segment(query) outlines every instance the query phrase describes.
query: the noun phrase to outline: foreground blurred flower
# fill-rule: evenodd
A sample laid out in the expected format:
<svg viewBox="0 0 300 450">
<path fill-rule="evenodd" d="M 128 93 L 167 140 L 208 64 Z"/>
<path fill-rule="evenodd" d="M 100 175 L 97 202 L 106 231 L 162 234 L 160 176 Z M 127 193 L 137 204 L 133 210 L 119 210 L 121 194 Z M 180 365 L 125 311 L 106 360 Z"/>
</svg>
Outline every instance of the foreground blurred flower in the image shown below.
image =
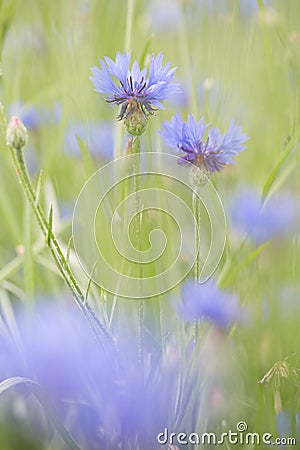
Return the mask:
<svg viewBox="0 0 300 450">
<path fill-rule="evenodd" d="M 209 130 L 207 139 L 202 138 L 209 124 L 204 124 L 203 118 L 197 123 L 192 114 L 189 114 L 187 123 L 184 123 L 179 112 L 176 115 L 172 117 L 171 122 L 165 121 L 162 126 L 162 130 L 159 133 L 170 148 L 178 148 L 185 155 L 180 157 L 179 162 L 189 162 L 195 165 L 208 174 L 217 171 L 221 171 L 225 165 L 234 163 L 233 157 L 245 149 L 244 142 L 249 138 L 241 132 L 243 127 L 236 125 L 232 120 L 228 129 L 227 133 L 223 134 L 215 127 Z"/>
<path fill-rule="evenodd" d="M 106 102 L 122 105 L 120 112 L 117 118 L 124 121 L 128 132 L 133 135 L 141 135 L 144 131 L 147 125 L 149 115 L 153 115 L 157 108 L 163 108 L 161 101 L 166 99 L 172 93 L 178 90 L 178 85 L 171 83 L 176 68 L 169 70 L 170 64 L 168 63 L 163 66 L 162 61 L 163 57 L 161 53 L 156 56 L 152 55 L 149 70 L 149 74 L 147 77 L 147 68 L 141 70 L 137 61 L 134 61 L 131 70 L 129 67 L 131 55 L 126 53 L 122 54 L 118 51 L 115 62 L 106 56 L 104 60 L 100 60 L 100 67 L 93 66 L 91 70 L 94 76 L 90 78 L 97 92 L 110 95 L 106 98 Z M 116 85 L 113 78 L 115 78 L 121 85 Z"/>
<path fill-rule="evenodd" d="M 113 355 L 97 344 L 76 308 L 63 308 L 51 303 L 41 303 L 30 314 L 22 312 L 17 313 L 18 340 L 19 349 L 14 341 L 1 342 L 0 351 L 0 361 L 6 361 L 1 368 L 1 377 L 22 376 L 33 378 L 39 385 L 45 397 L 54 407 L 63 423 L 67 421 L 70 433 L 78 442 L 81 448 L 89 449 L 104 448 L 108 450 L 115 450 L 119 448 L 149 448 L 154 449 L 158 447 L 156 440 L 157 433 L 166 427 L 176 430 L 177 415 L 183 412 L 177 411 L 176 396 L 179 380 L 183 376 L 180 369 L 180 357 L 178 353 L 174 364 L 174 355 L 163 354 L 153 336 L 145 337 L 144 348 L 145 369 L 141 371 L 141 363 L 139 359 L 138 342 L 132 322 L 127 318 L 119 321 L 116 341 L 119 351 Z M 197 382 L 192 378 L 189 383 Z M 71 414 L 72 422 L 68 421 Z"/>
<path fill-rule="evenodd" d="M 193 281 L 187 281 L 182 288 L 182 293 L 183 303 L 179 306 L 179 310 L 185 321 L 192 321 L 195 319 L 206 319 L 213 323 L 222 329 L 228 329 L 235 323 L 243 321 L 245 312 L 239 304 L 238 297 L 232 294 L 220 290 L 213 279 L 209 279 L 206 283 L 195 285 Z"/>
<path fill-rule="evenodd" d="M 183 19 L 182 14 L 182 8 L 177 0 L 155 0 L 151 2 L 146 2 L 146 19 L 149 23 L 149 27 L 152 32 L 170 33 L 177 33 L 180 28 Z"/>
<path fill-rule="evenodd" d="M 290 195 L 284 194 L 278 194 L 273 197 L 263 206 L 261 199 L 257 193 L 251 188 L 243 188 L 235 197 L 231 206 L 231 221 L 234 228 L 245 233 L 255 242 L 259 244 L 275 237 L 281 236 L 287 233 L 292 233 L 295 229 L 297 225 L 297 217 L 299 217 L 299 208 L 296 201 Z M 299 219 L 298 224 L 299 227 Z"/>
</svg>

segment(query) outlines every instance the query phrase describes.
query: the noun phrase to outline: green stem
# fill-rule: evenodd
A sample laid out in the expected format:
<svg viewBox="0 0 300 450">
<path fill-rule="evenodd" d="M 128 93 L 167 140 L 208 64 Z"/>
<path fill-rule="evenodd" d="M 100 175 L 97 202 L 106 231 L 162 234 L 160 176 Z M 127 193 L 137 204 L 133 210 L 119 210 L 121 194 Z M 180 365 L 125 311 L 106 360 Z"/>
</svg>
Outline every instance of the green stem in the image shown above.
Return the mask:
<svg viewBox="0 0 300 450">
<path fill-rule="evenodd" d="M 63 278 L 70 289 L 79 308 L 89 323 L 98 341 L 103 345 L 101 338 L 101 333 L 103 334 L 112 341 L 110 334 L 104 325 L 100 321 L 88 304 L 72 272 L 68 263 L 65 258 L 58 242 L 37 200 L 26 166 L 22 149 L 20 150 L 16 150 L 10 147 L 11 153 L 17 170 L 17 174 L 22 187 L 35 215 L 44 237 L 59 270 Z"/>
<path fill-rule="evenodd" d="M 192 197 L 192 201 L 193 213 L 195 218 L 196 224 L 196 245 L 197 253 L 194 268 L 194 277 L 195 285 L 198 285 L 200 276 L 200 244 L 199 246 L 200 240 L 200 208 L 199 201 L 197 195 L 195 191 L 193 191 Z M 196 344 L 198 340 L 198 320 L 194 318 L 193 327 L 193 338 L 194 344 Z"/>
<path fill-rule="evenodd" d="M 111 344 L 115 345 L 113 340 L 109 332 L 104 325 L 100 321 L 86 301 L 85 297 L 80 288 L 63 253 L 57 240 L 53 233 L 49 223 L 46 218 L 43 211 L 40 206 L 29 176 L 23 154 L 23 149 L 16 149 L 7 144 L 9 149 L 15 166 L 18 179 L 29 203 L 33 211 L 46 242 L 50 250 L 58 268 L 63 278 L 70 289 L 77 305 L 89 324 L 97 340 L 103 345 L 101 338 L 103 335 L 109 340 Z M 1 126 L 4 136 L 6 136 L 6 130 L 7 126 L 2 106 L 1 104 L 1 115 L 0 113 Z"/>
<path fill-rule="evenodd" d="M 132 143 L 133 161 L 133 176 L 135 199 L 135 212 L 137 216 L 136 237 L 136 241 L 137 249 L 140 250 L 141 236 L 141 222 L 139 213 L 140 209 L 140 199 L 139 195 L 140 183 L 140 177 L 139 173 L 140 165 L 140 136 L 135 136 Z M 144 352 L 144 301 L 142 298 L 139 302 L 139 359 L 141 366 L 143 372 Z M 139 263 L 139 274 L 140 284 L 142 281 L 142 267 Z M 139 298 L 141 293 L 141 288 L 139 292 Z"/>
</svg>

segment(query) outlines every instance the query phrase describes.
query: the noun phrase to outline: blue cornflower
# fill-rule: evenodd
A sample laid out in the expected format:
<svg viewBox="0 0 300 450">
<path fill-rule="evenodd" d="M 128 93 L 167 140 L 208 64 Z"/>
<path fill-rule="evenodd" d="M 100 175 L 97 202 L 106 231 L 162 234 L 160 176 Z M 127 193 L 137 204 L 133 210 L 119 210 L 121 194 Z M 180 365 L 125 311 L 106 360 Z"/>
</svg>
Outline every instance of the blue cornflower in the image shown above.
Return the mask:
<svg viewBox="0 0 300 450">
<path fill-rule="evenodd" d="M 204 124 L 204 119 L 202 117 L 197 123 L 191 113 L 186 124 L 183 121 L 179 112 L 176 115 L 172 117 L 171 122 L 165 121 L 162 126 L 162 130 L 159 133 L 170 148 L 178 148 L 185 155 L 180 157 L 179 162 L 190 162 L 209 173 L 222 170 L 225 165 L 234 163 L 233 157 L 241 152 L 246 147 L 242 144 L 249 138 L 242 132 L 241 126 L 237 125 L 232 120 L 226 134 L 222 134 L 215 126 L 208 131 L 208 137 L 204 140 L 204 134 L 209 124 Z"/>
<path fill-rule="evenodd" d="M 161 101 L 166 99 L 168 95 L 178 90 L 178 85 L 171 83 L 176 68 L 170 70 L 170 63 L 162 65 L 163 54 L 159 53 L 155 58 L 153 54 L 150 62 L 149 73 L 147 77 L 147 68 L 141 70 L 137 61 L 134 61 L 131 69 L 129 68 L 131 55 L 126 53 L 122 54 L 118 51 L 115 62 L 107 57 L 100 61 L 101 68 L 94 66 L 91 70 L 94 76 L 90 78 L 97 92 L 110 95 L 106 98 L 106 102 L 122 105 L 118 118 L 119 120 L 128 119 L 134 114 L 145 120 L 146 117 L 153 114 L 159 108 L 163 108 Z M 115 79 L 119 85 L 115 84 Z"/>
<path fill-rule="evenodd" d="M 41 117 L 39 110 L 34 106 L 30 105 L 26 107 L 24 106 L 23 102 L 19 101 L 14 103 L 10 106 L 8 111 L 10 116 L 17 115 L 22 121 L 28 130 L 37 130 L 41 125 L 42 120 Z"/>
<path fill-rule="evenodd" d="M 96 157 L 100 157 L 103 161 L 110 161 L 113 157 L 113 144 L 114 146 L 113 137 L 113 127 L 110 123 L 103 121 L 92 123 L 86 123 L 78 121 L 79 122 L 73 122 L 68 125 L 64 138 L 64 147 L 66 152 L 74 156 L 79 156 L 81 152 L 77 140 L 77 136 L 86 143 L 87 147 L 92 155 Z"/>
<path fill-rule="evenodd" d="M 217 325 L 219 328 L 226 329 L 230 328 L 234 323 L 239 322 L 244 319 L 244 312 L 238 301 L 238 297 L 230 293 L 220 290 L 213 279 L 209 279 L 206 283 L 195 285 L 192 280 L 185 282 L 182 288 L 182 293 L 183 303 L 179 305 L 179 310 L 184 320 L 188 321 L 196 319 L 205 319 L 210 321 Z"/>
<path fill-rule="evenodd" d="M 232 225 L 234 228 L 247 234 L 249 238 L 253 240 L 256 244 L 260 244 L 268 240 L 293 233 L 299 229 L 299 208 L 296 201 L 293 196 L 287 193 L 278 194 L 271 198 L 263 206 L 259 195 L 255 190 L 245 187 L 236 194 L 233 199 L 230 212 Z"/>
<path fill-rule="evenodd" d="M 137 338 L 134 323 L 121 318 L 114 336 L 119 352 L 109 353 L 105 347 L 98 346 L 78 310 L 72 305 L 59 306 L 50 300 L 36 303 L 28 316 L 24 309 L 17 310 L 16 318 L 21 346 L 18 346 L 9 333 L 4 337 L 0 337 L 0 380 L 13 376 L 22 376 L 32 378 L 39 384 L 45 399 L 50 399 L 56 411 L 64 411 L 63 415 L 68 416 L 72 413 L 74 418 L 68 427 L 70 434 L 78 441 L 80 448 L 87 448 L 86 443 L 93 444 L 93 448 L 103 448 L 110 449 L 125 448 L 156 448 L 156 436 L 164 427 L 173 428 L 175 418 L 171 413 L 176 410 L 178 384 L 181 371 L 175 369 L 181 366 L 180 354 L 174 365 L 174 355 L 164 354 L 151 335 L 145 337 L 145 373 L 138 370 L 140 364 Z M 196 380 L 192 376 L 189 380 L 189 392 Z M 43 430 L 35 429 L 37 440 L 42 438 L 37 434 Z"/>
</svg>

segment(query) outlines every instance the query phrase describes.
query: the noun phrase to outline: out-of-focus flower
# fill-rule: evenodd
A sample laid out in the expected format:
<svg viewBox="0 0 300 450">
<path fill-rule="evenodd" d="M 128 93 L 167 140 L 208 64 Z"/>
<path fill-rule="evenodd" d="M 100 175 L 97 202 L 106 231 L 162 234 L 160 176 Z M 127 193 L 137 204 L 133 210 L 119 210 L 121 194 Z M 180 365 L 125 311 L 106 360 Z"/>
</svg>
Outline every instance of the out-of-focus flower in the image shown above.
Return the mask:
<svg viewBox="0 0 300 450">
<path fill-rule="evenodd" d="M 155 0 L 157 1 L 147 2 L 146 18 L 149 22 L 149 27 L 152 31 L 165 33 L 170 32 L 176 32 L 179 28 L 182 21 L 182 10 L 180 6 L 176 0 Z"/>
<path fill-rule="evenodd" d="M 183 301 L 179 306 L 180 313 L 184 320 L 189 321 L 197 319 L 206 319 L 213 323 L 222 329 L 228 329 L 235 323 L 245 321 L 245 310 L 240 306 L 238 297 L 230 293 L 220 290 L 213 279 L 209 279 L 206 283 L 195 285 L 193 280 L 186 281 L 182 288 L 182 297 Z"/>
<path fill-rule="evenodd" d="M 39 384 L 45 398 L 49 398 L 51 402 L 60 413 L 60 421 L 68 416 L 68 404 L 72 411 L 73 423 L 67 427 L 83 448 L 106 448 L 112 450 L 123 447 L 122 442 L 126 442 L 128 448 L 142 448 L 157 448 L 156 435 L 165 427 L 176 430 L 176 397 L 180 369 L 170 371 L 170 365 L 174 365 L 173 357 L 163 356 L 160 348 L 152 337 L 144 338 L 144 366 L 142 371 L 139 353 L 138 338 L 134 331 L 133 325 L 120 320 L 118 332 L 115 336 L 118 351 L 110 352 L 95 342 L 85 321 L 75 308 L 63 308 L 49 302 L 42 302 L 30 313 L 17 313 L 18 340 L 21 344 L 19 349 L 14 342 L 1 341 L 0 360 L 5 361 L 5 372 L 1 369 L 1 377 L 12 376 L 23 376 L 32 378 Z M 176 358 L 176 364 L 180 364 L 180 354 Z"/>
<path fill-rule="evenodd" d="M 277 428 L 279 435 L 282 439 L 292 438 L 294 436 L 298 436 L 300 431 L 300 412 L 297 412 L 296 415 L 287 410 L 281 410 L 276 416 Z M 286 444 L 283 444 L 279 447 L 286 448 Z"/>
<path fill-rule="evenodd" d="M 209 129 L 207 139 L 204 139 L 204 134 L 209 124 L 204 124 L 204 117 L 196 122 L 192 114 L 189 114 L 187 123 L 184 123 L 179 112 L 176 115 L 172 117 L 171 122 L 165 121 L 162 126 L 162 130 L 159 132 L 169 147 L 178 149 L 185 155 L 180 157 L 179 162 L 190 162 L 206 172 L 211 173 L 217 171 L 221 171 L 225 165 L 234 163 L 233 157 L 245 149 L 244 142 L 249 138 L 242 132 L 242 128 L 231 121 L 227 133 L 223 134 L 215 127 Z"/>
<path fill-rule="evenodd" d="M 109 95 L 105 101 L 122 106 L 118 117 L 119 121 L 124 119 L 127 130 L 130 134 L 137 135 L 142 134 L 146 127 L 149 115 L 153 115 L 157 108 L 163 108 L 161 101 L 166 99 L 172 93 L 178 90 L 178 85 L 171 83 L 174 76 L 175 68 L 170 70 L 170 63 L 162 65 L 163 56 L 161 53 L 156 56 L 152 55 L 150 62 L 149 73 L 147 76 L 147 67 L 141 70 L 137 61 L 134 62 L 131 69 L 129 68 L 131 55 L 126 53 L 122 54 L 118 51 L 115 62 L 106 56 L 104 60 L 100 60 L 100 67 L 94 66 L 91 70 L 94 75 L 90 78 L 97 92 Z"/>
<path fill-rule="evenodd" d="M 22 101 L 12 103 L 8 109 L 9 115 L 17 115 L 22 121 L 28 130 L 36 131 L 43 125 L 54 123 L 58 123 L 61 118 L 61 105 L 58 103 L 55 104 L 53 110 L 50 110 L 41 105 L 36 107 L 32 105 L 25 106 Z"/>
<path fill-rule="evenodd" d="M 77 137 L 79 137 L 86 145 L 90 153 L 94 156 L 100 158 L 104 161 L 109 161 L 113 159 L 113 148 L 114 144 L 113 139 L 114 133 L 113 126 L 107 122 L 88 123 L 80 122 L 75 122 L 68 125 L 64 138 L 64 147 L 67 153 L 74 156 L 80 156 L 80 148 L 78 144 Z"/>
<path fill-rule="evenodd" d="M 168 100 L 171 107 L 178 109 L 186 108 L 190 105 L 191 93 L 190 86 L 186 81 L 182 81 L 179 85 L 180 85 L 180 90 L 169 95 Z"/>
<path fill-rule="evenodd" d="M 37 109 L 33 106 L 29 106 L 25 107 L 22 102 L 18 102 L 13 104 L 8 108 L 9 115 L 18 115 L 28 130 L 33 130 L 38 129 L 41 123 L 41 117 Z"/>
<path fill-rule="evenodd" d="M 294 231 L 297 224 L 297 211 L 299 208 L 292 196 L 285 194 L 278 194 L 273 196 L 266 204 L 262 206 L 262 202 L 258 194 L 251 188 L 244 188 L 234 197 L 231 207 L 231 219 L 232 227 L 239 231 L 247 234 L 250 238 L 258 244 Z"/>
</svg>

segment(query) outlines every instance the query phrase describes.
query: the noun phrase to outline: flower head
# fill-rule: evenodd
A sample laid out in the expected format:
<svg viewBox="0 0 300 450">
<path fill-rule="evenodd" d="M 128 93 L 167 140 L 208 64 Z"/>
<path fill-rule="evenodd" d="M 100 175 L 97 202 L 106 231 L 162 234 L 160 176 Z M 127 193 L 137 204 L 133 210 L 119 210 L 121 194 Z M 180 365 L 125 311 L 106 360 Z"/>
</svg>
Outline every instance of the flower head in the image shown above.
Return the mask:
<svg viewBox="0 0 300 450">
<path fill-rule="evenodd" d="M 213 280 L 211 279 L 203 284 L 194 285 L 193 281 L 187 281 L 182 288 L 182 294 L 183 302 L 179 307 L 180 312 L 184 320 L 205 319 L 212 322 L 222 329 L 226 329 L 243 319 L 243 311 L 236 296 L 230 293 L 221 291 Z"/>
<path fill-rule="evenodd" d="M 222 170 L 225 165 L 234 163 L 233 157 L 241 152 L 246 147 L 242 144 L 249 138 L 242 132 L 241 126 L 236 125 L 232 120 L 227 132 L 223 134 L 215 127 L 209 129 L 207 139 L 202 138 L 209 124 L 205 124 L 202 117 L 197 123 L 192 114 L 189 114 L 187 123 L 184 123 L 179 112 L 176 115 L 172 117 L 171 122 L 165 121 L 162 126 L 162 129 L 159 133 L 171 148 L 178 148 L 184 155 L 180 157 L 180 162 L 189 162 L 209 173 Z"/>
<path fill-rule="evenodd" d="M 136 123 L 140 123 L 136 134 L 141 134 L 144 130 L 148 120 L 148 116 L 153 114 L 157 108 L 163 108 L 161 101 L 167 98 L 172 92 L 179 90 L 176 84 L 171 83 L 176 69 L 170 69 L 170 63 L 162 65 L 162 61 L 163 57 L 161 53 L 156 56 L 152 55 L 148 75 L 147 68 L 141 70 L 137 61 L 135 60 L 130 70 L 130 54 L 117 52 L 116 58 L 115 62 L 107 57 L 100 61 L 100 68 L 95 66 L 91 69 L 93 76 L 90 78 L 95 87 L 95 91 L 108 95 L 106 102 L 121 105 L 121 109 L 117 119 L 127 121 L 129 126 L 131 120 Z M 135 129 L 127 130 L 133 134 Z"/>
</svg>

